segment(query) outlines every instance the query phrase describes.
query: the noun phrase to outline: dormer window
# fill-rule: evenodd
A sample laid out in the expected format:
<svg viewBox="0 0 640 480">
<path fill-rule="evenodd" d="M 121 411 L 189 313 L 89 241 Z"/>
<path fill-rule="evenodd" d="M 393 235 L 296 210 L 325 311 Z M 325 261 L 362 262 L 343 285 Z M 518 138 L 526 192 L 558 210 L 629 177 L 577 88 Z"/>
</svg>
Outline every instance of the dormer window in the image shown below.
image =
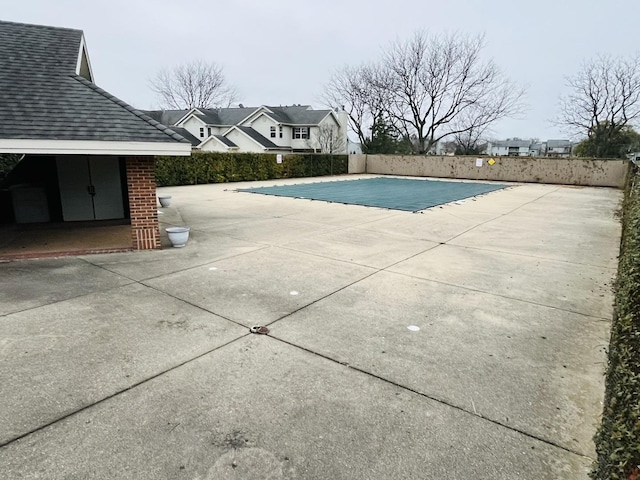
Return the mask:
<svg viewBox="0 0 640 480">
<path fill-rule="evenodd" d="M 270 137 L 272 138 L 276 138 L 276 128 L 275 126 L 271 126 L 270 129 Z"/>
<path fill-rule="evenodd" d="M 204 133 L 204 127 L 201 127 L 200 130 L 200 137 L 203 138 L 204 138 L 205 134 Z"/>
<path fill-rule="evenodd" d="M 279 138 L 283 138 L 283 127 L 281 126 L 279 126 Z"/>
</svg>

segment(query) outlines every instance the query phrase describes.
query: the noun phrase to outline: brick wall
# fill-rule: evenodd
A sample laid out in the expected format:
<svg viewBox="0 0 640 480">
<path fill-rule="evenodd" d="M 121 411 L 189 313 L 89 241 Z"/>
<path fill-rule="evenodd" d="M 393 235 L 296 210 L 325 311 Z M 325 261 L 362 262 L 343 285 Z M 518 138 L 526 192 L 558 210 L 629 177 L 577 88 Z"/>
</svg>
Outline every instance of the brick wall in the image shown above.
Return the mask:
<svg viewBox="0 0 640 480">
<path fill-rule="evenodd" d="M 155 168 L 155 162 L 153 157 L 126 157 L 126 171 L 131 223 L 132 241 L 133 248 L 140 250 L 161 248 L 156 199 Z"/>
</svg>

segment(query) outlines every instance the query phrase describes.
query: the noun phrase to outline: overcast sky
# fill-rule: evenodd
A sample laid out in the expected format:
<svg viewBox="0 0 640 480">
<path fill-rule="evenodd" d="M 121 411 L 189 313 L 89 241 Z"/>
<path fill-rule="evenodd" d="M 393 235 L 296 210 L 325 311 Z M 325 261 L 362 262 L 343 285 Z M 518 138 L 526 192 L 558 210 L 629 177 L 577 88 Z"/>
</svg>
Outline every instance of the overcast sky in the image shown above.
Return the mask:
<svg viewBox="0 0 640 480">
<path fill-rule="evenodd" d="M 162 68 L 197 59 L 216 62 L 223 66 L 228 80 L 237 86 L 244 106 L 308 104 L 320 109 L 319 93 L 336 68 L 377 58 L 381 48 L 393 40 L 407 38 L 420 29 L 436 33 L 486 34 L 485 57 L 493 59 L 511 79 L 527 86 L 529 110 L 520 120 L 503 120 L 494 127 L 494 138 L 567 138 L 551 121 L 557 116 L 557 99 L 566 90 L 564 77 L 577 71 L 582 61 L 599 53 L 630 55 L 640 50 L 640 0 L 540 0 L 523 2 L 519 0 L 318 0 L 314 1 L 296 0 L 193 0 L 189 1 L 167 0 L 0 0 L 0 16 L 2 20 L 84 29 L 96 84 L 139 109 L 157 108 L 157 100 L 149 88 L 149 80 Z"/>
</svg>

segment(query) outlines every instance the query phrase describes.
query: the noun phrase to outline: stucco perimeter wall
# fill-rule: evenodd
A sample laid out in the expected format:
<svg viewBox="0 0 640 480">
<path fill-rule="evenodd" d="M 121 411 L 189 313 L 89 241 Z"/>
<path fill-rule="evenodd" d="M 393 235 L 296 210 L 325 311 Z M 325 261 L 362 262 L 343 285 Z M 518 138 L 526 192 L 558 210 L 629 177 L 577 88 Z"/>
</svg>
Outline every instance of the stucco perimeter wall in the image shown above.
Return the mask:
<svg viewBox="0 0 640 480">
<path fill-rule="evenodd" d="M 357 154 L 350 154 L 348 161 L 348 173 L 353 174 L 357 174 L 366 173 L 366 160 L 369 155 Z"/>
<path fill-rule="evenodd" d="M 585 159 L 577 158 L 565 159 L 529 157 L 493 157 L 495 164 L 489 166 L 490 157 L 442 156 L 355 155 L 349 155 L 349 173 L 364 173 L 427 177 L 521 182 L 612 187 L 622 188 L 628 171 L 628 161 L 612 159 Z M 482 166 L 477 166 L 477 161 L 481 158 Z"/>
</svg>

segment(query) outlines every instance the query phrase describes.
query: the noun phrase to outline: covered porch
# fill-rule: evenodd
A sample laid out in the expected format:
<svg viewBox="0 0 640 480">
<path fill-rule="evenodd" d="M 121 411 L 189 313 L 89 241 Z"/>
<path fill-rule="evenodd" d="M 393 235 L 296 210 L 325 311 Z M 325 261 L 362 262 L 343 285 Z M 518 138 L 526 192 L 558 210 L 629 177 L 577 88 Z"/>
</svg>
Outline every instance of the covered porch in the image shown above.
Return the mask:
<svg viewBox="0 0 640 480">
<path fill-rule="evenodd" d="M 156 201 L 154 170 L 154 158 L 149 156 L 122 157 L 81 155 L 26 155 L 4 180 L 0 182 L 3 211 L 0 217 L 0 259 L 35 258 L 39 257 L 118 252 L 130 250 L 161 248 Z"/>
<path fill-rule="evenodd" d="M 81 255 L 95 253 L 114 253 L 132 250 L 131 226 L 128 221 L 95 221 L 93 222 L 76 222 L 71 225 L 63 222 L 30 224 L 12 224 L 0 226 L 0 260 L 4 260 Z"/>
</svg>

